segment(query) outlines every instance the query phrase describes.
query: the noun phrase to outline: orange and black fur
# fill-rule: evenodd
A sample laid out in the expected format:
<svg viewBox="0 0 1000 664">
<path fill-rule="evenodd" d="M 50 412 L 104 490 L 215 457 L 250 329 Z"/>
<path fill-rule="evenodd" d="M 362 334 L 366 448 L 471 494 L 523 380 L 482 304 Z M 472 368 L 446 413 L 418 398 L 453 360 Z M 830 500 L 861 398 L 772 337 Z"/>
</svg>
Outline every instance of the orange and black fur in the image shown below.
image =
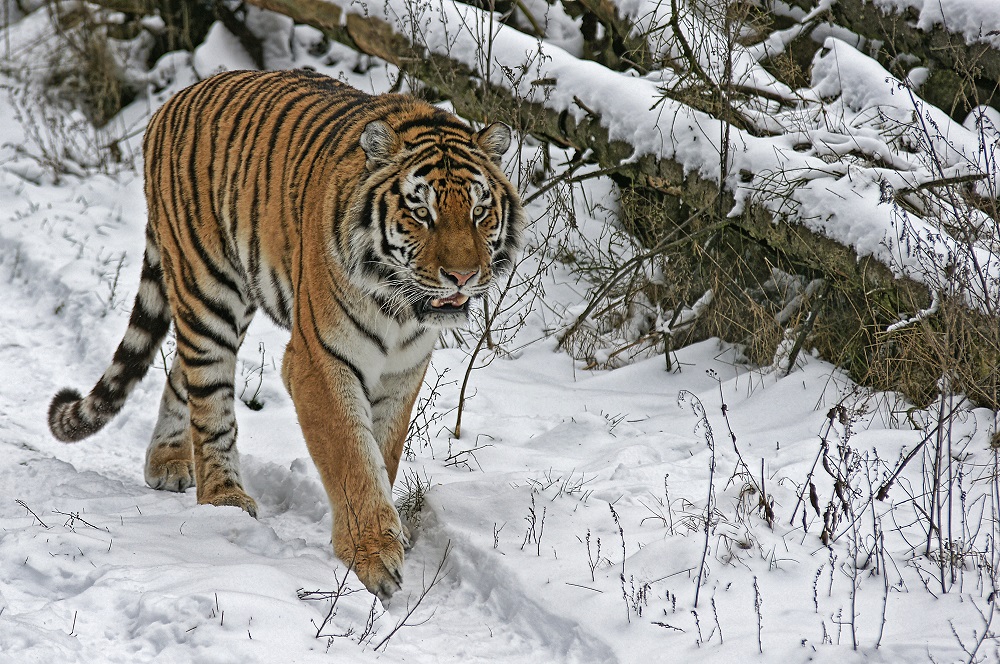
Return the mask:
<svg viewBox="0 0 1000 664">
<path fill-rule="evenodd" d="M 242 488 L 236 444 L 234 385 L 237 351 L 258 308 L 291 332 L 281 372 L 333 509 L 333 548 L 372 592 L 387 598 L 400 584 L 406 536 L 390 497 L 412 409 L 440 329 L 466 324 L 470 299 L 483 294 L 498 274 L 511 269 L 526 221 L 517 194 L 497 165 L 510 143 L 510 129 L 498 122 L 476 133 L 451 114 L 406 95 L 368 95 L 320 74 L 301 71 L 223 73 L 178 93 L 152 117 L 144 139 L 145 189 L 149 214 L 141 279 L 127 330 L 108 369 L 86 398 L 70 388 L 57 393 L 49 409 L 49 426 L 57 439 L 76 442 L 96 432 L 120 410 L 128 395 L 153 362 L 172 322 L 178 345 L 146 456 L 145 479 L 151 487 L 181 492 L 196 484 L 198 503 L 238 506 L 255 516 L 256 503 Z"/>
</svg>

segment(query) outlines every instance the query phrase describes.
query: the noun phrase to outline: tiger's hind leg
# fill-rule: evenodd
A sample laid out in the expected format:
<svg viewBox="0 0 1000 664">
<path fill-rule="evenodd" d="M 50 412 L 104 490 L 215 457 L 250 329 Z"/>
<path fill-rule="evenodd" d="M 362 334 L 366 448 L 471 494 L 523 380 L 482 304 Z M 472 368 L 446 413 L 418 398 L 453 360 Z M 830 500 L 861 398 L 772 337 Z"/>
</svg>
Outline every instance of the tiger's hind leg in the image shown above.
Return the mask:
<svg viewBox="0 0 1000 664">
<path fill-rule="evenodd" d="M 253 308 L 231 309 L 221 321 L 222 305 L 214 301 L 210 311 L 198 302 L 191 307 L 180 307 L 181 315 L 175 317 L 180 363 L 186 389 L 194 472 L 198 504 L 239 507 L 254 517 L 257 513 L 256 503 L 243 489 L 236 446 L 237 432 L 234 405 L 234 383 L 238 349 L 254 312 Z M 243 299 L 234 292 L 231 299 L 238 302 Z"/>
<path fill-rule="evenodd" d="M 182 492 L 195 485 L 194 460 L 190 424 L 190 416 L 187 404 L 188 397 L 179 355 L 175 355 L 166 382 L 160 404 L 158 418 L 151 441 L 147 449 L 144 474 L 147 484 L 154 489 Z"/>
</svg>

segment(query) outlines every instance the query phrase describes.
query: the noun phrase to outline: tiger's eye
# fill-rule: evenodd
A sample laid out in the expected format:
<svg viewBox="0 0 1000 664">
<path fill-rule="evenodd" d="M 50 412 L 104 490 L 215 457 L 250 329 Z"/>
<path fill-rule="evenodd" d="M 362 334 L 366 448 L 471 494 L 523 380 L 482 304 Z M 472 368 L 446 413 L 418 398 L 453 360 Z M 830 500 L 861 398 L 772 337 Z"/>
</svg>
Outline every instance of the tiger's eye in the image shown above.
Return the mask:
<svg viewBox="0 0 1000 664">
<path fill-rule="evenodd" d="M 419 207 L 414 211 L 417 217 L 421 219 L 426 219 L 429 215 L 429 210 L 425 207 Z"/>
<path fill-rule="evenodd" d="M 478 205 L 474 208 L 473 213 L 473 218 L 477 218 L 483 215 L 485 211 L 484 207 L 480 205 Z"/>
</svg>

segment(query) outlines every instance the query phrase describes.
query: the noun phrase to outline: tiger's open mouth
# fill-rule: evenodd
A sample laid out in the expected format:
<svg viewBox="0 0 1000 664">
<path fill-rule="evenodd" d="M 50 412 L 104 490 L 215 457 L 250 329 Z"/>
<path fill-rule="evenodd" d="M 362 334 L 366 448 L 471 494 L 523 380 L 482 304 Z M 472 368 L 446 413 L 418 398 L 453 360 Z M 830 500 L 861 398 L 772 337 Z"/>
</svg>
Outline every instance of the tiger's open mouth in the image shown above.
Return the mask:
<svg viewBox="0 0 1000 664">
<path fill-rule="evenodd" d="M 469 296 L 459 293 L 453 295 L 445 298 L 434 298 L 427 301 L 425 307 L 429 311 L 437 313 L 460 313 L 468 310 Z"/>
</svg>

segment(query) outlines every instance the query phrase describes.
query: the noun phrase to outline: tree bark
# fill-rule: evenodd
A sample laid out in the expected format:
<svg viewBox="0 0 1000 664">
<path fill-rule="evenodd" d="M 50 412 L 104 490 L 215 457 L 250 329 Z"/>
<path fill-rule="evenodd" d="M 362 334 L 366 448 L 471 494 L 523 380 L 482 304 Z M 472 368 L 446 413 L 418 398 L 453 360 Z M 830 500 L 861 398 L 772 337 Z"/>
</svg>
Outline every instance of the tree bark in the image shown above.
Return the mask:
<svg viewBox="0 0 1000 664">
<path fill-rule="evenodd" d="M 631 68 L 643 75 L 654 68 L 653 59 L 645 37 L 633 35 L 634 25 L 619 14 L 617 6 L 609 0 L 562 0 L 562 5 L 569 16 L 582 18 L 582 34 L 585 45 L 585 57 L 619 71 Z"/>
<path fill-rule="evenodd" d="M 829 9 L 831 21 L 880 46 L 874 56 L 892 73 L 902 80 L 909 69 L 914 66 L 912 59 L 903 56 L 914 56 L 930 70 L 930 76 L 920 89 L 921 96 L 930 103 L 946 111 L 955 119 L 961 121 L 976 104 L 984 104 L 1000 110 L 1000 50 L 982 42 L 968 43 L 964 35 L 954 31 L 948 24 L 936 25 L 931 31 L 915 27 L 919 16 L 912 7 L 900 12 L 885 12 L 869 0 L 836 0 Z M 792 4 L 808 11 L 815 8 L 817 0 L 790 0 Z M 985 31 L 997 26 L 982 26 Z"/>
</svg>

